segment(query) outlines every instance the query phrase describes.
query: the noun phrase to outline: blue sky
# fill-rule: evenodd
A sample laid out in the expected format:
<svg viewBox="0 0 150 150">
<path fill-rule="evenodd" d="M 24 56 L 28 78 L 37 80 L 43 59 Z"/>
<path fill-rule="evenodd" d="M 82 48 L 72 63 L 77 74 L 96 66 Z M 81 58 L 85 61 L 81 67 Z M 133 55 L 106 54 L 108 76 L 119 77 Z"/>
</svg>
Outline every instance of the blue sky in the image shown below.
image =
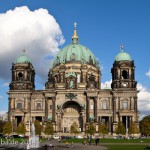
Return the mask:
<svg viewBox="0 0 150 150">
<path fill-rule="evenodd" d="M 57 50 L 71 43 L 71 39 L 73 32 L 73 23 L 77 21 L 77 30 L 80 44 L 84 45 L 91 49 L 94 54 L 100 63 L 102 74 L 102 84 L 106 82 L 110 83 L 111 77 L 111 68 L 115 57 L 120 51 L 120 45 L 124 45 L 124 51 L 130 54 L 133 60 L 135 61 L 136 71 L 135 77 L 139 84 L 138 85 L 140 91 L 142 92 L 138 95 L 139 99 L 139 109 L 142 115 L 149 114 L 150 105 L 149 100 L 150 102 L 150 66 L 149 59 L 150 53 L 149 49 L 150 33 L 150 0 L 89 0 L 84 1 L 78 0 L 75 1 L 71 0 L 20 0 L 0 0 L 0 18 L 2 24 L 4 22 L 6 29 L 5 33 L 12 33 L 11 26 L 13 31 L 14 29 L 11 21 L 11 16 L 6 15 L 9 10 L 12 10 L 12 15 L 15 11 L 15 8 L 18 7 L 18 9 L 27 13 L 26 9 L 22 9 L 23 5 L 24 6 L 29 9 L 28 13 L 33 12 L 42 8 L 48 11 L 49 15 L 54 17 L 56 21 L 52 26 L 59 25 L 59 34 L 55 33 L 56 37 L 58 35 L 62 39 L 62 43 L 57 41 L 55 48 Z M 8 89 L 8 84 L 11 80 L 11 75 L 10 71 L 11 67 L 11 63 L 15 61 L 16 57 L 20 55 L 23 48 L 29 49 L 29 53 L 31 58 L 36 54 L 31 50 L 32 45 L 28 43 L 26 48 L 25 43 L 18 45 L 15 39 L 15 44 L 11 42 L 12 48 L 13 47 L 10 53 L 11 48 L 7 48 L 10 42 L 8 42 L 11 34 L 1 34 L 0 43 L 6 43 L 6 45 L 1 46 L 0 51 L 5 51 L 5 53 L 1 53 L 0 61 L 1 65 L 0 76 L 0 97 L 1 95 L 0 104 L 0 111 L 7 111 L 8 105 L 7 95 Z M 46 70 L 37 72 L 36 81 L 36 88 L 39 89 L 43 88 L 44 84 L 47 80 L 47 76 L 45 75 L 49 67 L 48 65 Z M 45 56 L 49 56 L 51 59 L 55 54 L 51 55 L 52 48 L 48 49 L 43 46 L 45 49 Z M 42 53 L 42 42 L 44 45 L 45 42 L 41 35 L 44 35 L 40 32 L 41 41 L 39 40 L 41 43 L 41 49 L 36 49 L 39 54 Z M 18 25 L 23 22 L 16 19 L 16 22 Z M 4 36 L 1 35 L 5 35 L 7 37 L 4 42 Z M 20 32 L 20 35 L 23 40 L 22 32 Z M 50 28 L 51 28 L 51 24 L 47 24 Z M 2 29 L 0 24 L 0 34 Z M 39 24 L 44 21 L 44 18 L 40 23 L 39 19 Z M 30 26 L 30 20 L 27 25 Z M 25 36 L 24 40 L 29 36 Z M 7 56 L 11 54 L 11 58 Z M 34 29 L 31 24 L 31 29 Z M 6 16 L 4 20 L 3 16 Z M 34 62 L 33 66 L 36 66 Z M 37 70 L 41 70 L 38 67 Z M 6 23 L 7 17 L 8 21 Z M 39 34 L 36 32 L 37 36 Z M 7 26 L 8 23 L 10 26 Z M 17 52 L 15 48 L 18 50 Z M 4 68 L 2 67 L 7 66 Z"/>
</svg>

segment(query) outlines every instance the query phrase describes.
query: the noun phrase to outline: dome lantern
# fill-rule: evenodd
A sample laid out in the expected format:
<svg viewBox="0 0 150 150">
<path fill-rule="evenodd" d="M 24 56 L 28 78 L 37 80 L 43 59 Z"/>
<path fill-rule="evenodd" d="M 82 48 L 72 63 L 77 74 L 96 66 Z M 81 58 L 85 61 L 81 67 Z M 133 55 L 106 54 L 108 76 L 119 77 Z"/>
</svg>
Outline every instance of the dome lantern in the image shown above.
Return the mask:
<svg viewBox="0 0 150 150">
<path fill-rule="evenodd" d="M 74 26 L 74 33 L 72 37 L 72 42 L 73 44 L 77 44 L 78 42 L 78 38 L 76 29 L 77 23 L 75 21 Z"/>
</svg>

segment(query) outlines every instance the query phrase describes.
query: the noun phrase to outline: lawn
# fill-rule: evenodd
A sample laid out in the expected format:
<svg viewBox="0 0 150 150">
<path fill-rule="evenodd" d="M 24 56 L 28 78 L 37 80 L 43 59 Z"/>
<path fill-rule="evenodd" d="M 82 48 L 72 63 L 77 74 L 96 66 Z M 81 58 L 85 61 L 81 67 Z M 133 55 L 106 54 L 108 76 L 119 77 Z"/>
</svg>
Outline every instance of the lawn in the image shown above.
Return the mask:
<svg viewBox="0 0 150 150">
<path fill-rule="evenodd" d="M 102 145 L 108 148 L 108 150 L 146 150 L 146 148 L 149 144 L 150 143 L 150 139 L 148 138 L 144 138 L 146 139 L 100 139 L 99 145 Z M 65 139 L 67 140 L 62 140 L 62 142 L 66 142 L 66 141 L 70 143 L 72 142 L 77 143 L 83 143 L 84 140 L 82 139 Z M 92 141 L 93 144 L 95 144 L 94 138 Z M 88 139 L 87 142 L 88 144 Z"/>
<path fill-rule="evenodd" d="M 146 150 L 146 145 L 110 145 L 106 146 L 108 149 L 109 150 Z"/>
<path fill-rule="evenodd" d="M 144 138 L 146 139 L 100 139 L 99 143 L 150 143 L 150 139 L 148 138 Z M 66 141 L 70 142 L 79 143 L 83 143 L 84 140 L 82 139 L 78 139 L 74 138 L 72 139 L 68 139 L 62 140 L 62 142 L 66 142 Z M 95 142 L 93 138 L 92 143 L 94 143 Z M 88 142 L 88 138 L 86 141 Z"/>
</svg>

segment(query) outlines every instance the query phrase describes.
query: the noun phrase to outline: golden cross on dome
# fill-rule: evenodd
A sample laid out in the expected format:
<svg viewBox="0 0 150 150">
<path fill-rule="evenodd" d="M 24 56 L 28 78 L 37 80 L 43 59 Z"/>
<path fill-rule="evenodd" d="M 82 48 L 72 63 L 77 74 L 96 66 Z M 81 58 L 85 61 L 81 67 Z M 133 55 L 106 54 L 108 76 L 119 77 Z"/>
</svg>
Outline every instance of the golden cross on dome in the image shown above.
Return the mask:
<svg viewBox="0 0 150 150">
<path fill-rule="evenodd" d="M 121 52 L 123 52 L 124 48 L 123 44 L 122 46 L 121 44 L 120 47 Z"/>
<path fill-rule="evenodd" d="M 25 55 L 26 50 L 23 49 L 23 55 Z"/>
</svg>

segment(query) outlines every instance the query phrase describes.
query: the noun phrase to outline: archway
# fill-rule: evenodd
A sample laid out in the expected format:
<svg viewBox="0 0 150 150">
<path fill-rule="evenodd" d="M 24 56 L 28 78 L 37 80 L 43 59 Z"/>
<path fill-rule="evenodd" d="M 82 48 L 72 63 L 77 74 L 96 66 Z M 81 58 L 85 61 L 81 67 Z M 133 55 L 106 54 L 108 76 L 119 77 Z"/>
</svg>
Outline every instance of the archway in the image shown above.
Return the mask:
<svg viewBox="0 0 150 150">
<path fill-rule="evenodd" d="M 62 120 L 62 131 L 65 133 L 69 133 L 71 125 L 75 122 L 78 124 L 79 130 L 80 131 L 82 131 L 82 128 L 83 120 L 81 116 L 81 107 L 77 102 L 73 101 L 69 101 L 69 102 L 64 103 L 62 107 L 63 111 Z"/>
</svg>

